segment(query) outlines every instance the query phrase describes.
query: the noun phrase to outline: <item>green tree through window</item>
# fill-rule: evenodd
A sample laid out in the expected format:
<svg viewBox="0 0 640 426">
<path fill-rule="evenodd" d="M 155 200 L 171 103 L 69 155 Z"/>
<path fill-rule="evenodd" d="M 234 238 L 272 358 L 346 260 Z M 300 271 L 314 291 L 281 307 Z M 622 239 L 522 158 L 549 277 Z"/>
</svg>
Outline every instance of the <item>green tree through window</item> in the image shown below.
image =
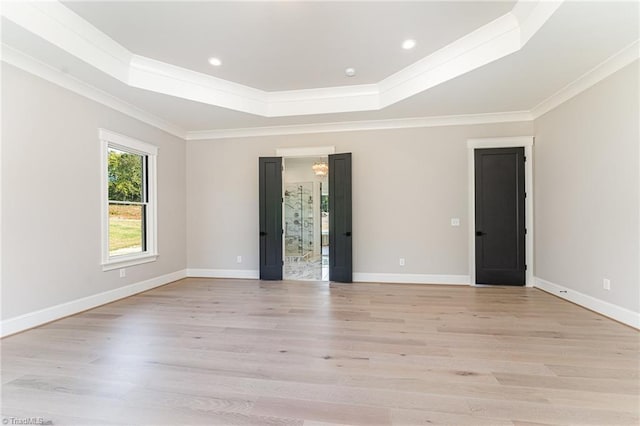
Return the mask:
<svg viewBox="0 0 640 426">
<path fill-rule="evenodd" d="M 108 161 L 109 197 L 110 200 L 138 202 L 143 201 L 143 156 L 110 149 Z"/>
</svg>

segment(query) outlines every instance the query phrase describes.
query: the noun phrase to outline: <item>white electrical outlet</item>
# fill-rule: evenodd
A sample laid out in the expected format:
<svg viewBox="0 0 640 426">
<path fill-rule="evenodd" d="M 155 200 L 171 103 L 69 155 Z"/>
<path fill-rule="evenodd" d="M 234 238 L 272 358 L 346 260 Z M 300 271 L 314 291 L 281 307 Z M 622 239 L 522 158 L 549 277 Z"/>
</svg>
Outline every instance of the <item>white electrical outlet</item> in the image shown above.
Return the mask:
<svg viewBox="0 0 640 426">
<path fill-rule="evenodd" d="M 451 218 L 451 226 L 454 227 L 459 227 L 460 225 L 460 219 L 458 218 Z"/>
<path fill-rule="evenodd" d="M 236 259 L 237 264 L 238 263 L 242 263 L 242 256 L 238 255 Z"/>
<path fill-rule="evenodd" d="M 603 278 L 603 287 L 605 290 L 609 290 L 611 289 L 611 285 L 610 280 L 605 278 L 604 280 Z"/>
<path fill-rule="evenodd" d="M 120 270 L 119 268 L 119 274 L 120 278 L 122 278 L 126 277 L 126 270 L 125 268 L 121 268 Z"/>
<path fill-rule="evenodd" d="M 405 258 L 400 258 L 399 261 L 399 265 L 401 266 L 405 266 Z"/>
</svg>

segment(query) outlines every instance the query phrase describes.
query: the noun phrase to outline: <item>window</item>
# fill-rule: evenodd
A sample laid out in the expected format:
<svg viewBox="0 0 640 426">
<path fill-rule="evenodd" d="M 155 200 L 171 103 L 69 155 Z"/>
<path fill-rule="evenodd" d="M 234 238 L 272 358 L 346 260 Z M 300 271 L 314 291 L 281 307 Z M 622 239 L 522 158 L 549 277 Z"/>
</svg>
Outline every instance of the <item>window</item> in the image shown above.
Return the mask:
<svg viewBox="0 0 640 426">
<path fill-rule="evenodd" d="M 157 257 L 156 196 L 156 167 L 157 147 L 104 129 L 99 129 L 102 153 L 102 261 L 103 271 L 154 261 Z"/>
</svg>

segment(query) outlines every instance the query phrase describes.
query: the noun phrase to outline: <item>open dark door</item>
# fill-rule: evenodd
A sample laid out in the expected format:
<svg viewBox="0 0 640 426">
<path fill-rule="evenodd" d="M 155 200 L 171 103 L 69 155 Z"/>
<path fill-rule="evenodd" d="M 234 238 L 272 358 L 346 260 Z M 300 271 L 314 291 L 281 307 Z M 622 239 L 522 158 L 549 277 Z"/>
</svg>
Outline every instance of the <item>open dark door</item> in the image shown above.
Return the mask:
<svg viewBox="0 0 640 426">
<path fill-rule="evenodd" d="M 260 157 L 259 162 L 259 222 L 260 254 L 260 280 L 282 280 L 283 273 L 282 224 L 282 159 L 278 157 Z"/>
<path fill-rule="evenodd" d="M 352 282 L 352 190 L 351 167 L 351 153 L 329 155 L 329 281 Z"/>
<path fill-rule="evenodd" d="M 475 149 L 475 178 L 476 284 L 525 285 L 526 266 L 525 261 L 525 193 L 524 148 Z"/>
</svg>

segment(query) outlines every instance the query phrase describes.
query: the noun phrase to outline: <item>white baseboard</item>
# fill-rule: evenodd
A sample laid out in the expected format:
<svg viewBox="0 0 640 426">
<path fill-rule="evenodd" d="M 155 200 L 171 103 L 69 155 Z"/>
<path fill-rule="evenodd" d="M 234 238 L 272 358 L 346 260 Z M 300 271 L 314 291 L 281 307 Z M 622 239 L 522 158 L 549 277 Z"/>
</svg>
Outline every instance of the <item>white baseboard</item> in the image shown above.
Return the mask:
<svg viewBox="0 0 640 426">
<path fill-rule="evenodd" d="M 566 287 L 556 284 L 534 276 L 534 286 L 540 289 L 584 307 L 605 316 L 640 330 L 640 313 L 635 312 L 630 310 L 599 299 L 576 291 Z"/>
<path fill-rule="evenodd" d="M 360 282 L 400 283 L 430 284 L 469 285 L 470 279 L 468 275 L 435 275 L 413 274 L 366 273 L 359 273 L 353 273 L 353 282 Z M 259 270 L 233 270 L 211 269 L 201 269 L 189 268 L 187 271 L 187 277 L 214 278 L 259 279 Z"/>
<path fill-rule="evenodd" d="M 369 273 L 355 272 L 353 275 L 353 282 L 368 282 L 391 283 L 431 284 L 465 285 L 470 285 L 470 277 L 467 275 L 439 275 L 417 274 L 402 274 L 380 273 Z"/>
<path fill-rule="evenodd" d="M 74 314 L 108 303 L 142 292 L 155 288 L 186 277 L 186 270 L 182 270 L 104 292 L 82 298 L 4 320 L 0 324 L 0 336 L 3 337 L 13 334 Z"/>
<path fill-rule="evenodd" d="M 189 268 L 186 273 L 188 277 L 211 278 L 226 278 L 249 279 L 259 279 L 259 270 L 233 270 L 211 269 L 203 269 Z"/>
</svg>

